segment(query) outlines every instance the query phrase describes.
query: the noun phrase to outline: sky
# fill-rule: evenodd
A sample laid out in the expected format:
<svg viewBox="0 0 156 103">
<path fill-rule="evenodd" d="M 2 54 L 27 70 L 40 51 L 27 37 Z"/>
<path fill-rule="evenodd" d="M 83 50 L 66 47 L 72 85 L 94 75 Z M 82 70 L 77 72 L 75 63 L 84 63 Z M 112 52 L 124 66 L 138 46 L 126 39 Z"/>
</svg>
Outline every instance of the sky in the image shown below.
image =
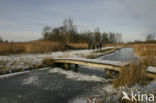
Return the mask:
<svg viewBox="0 0 156 103">
<path fill-rule="evenodd" d="M 99 27 L 101 32 L 109 32 L 109 31 L 121 33 L 124 41 L 144 40 L 147 34 L 152 33 L 150 34 L 156 35 L 156 0 L 0 0 L 0 36 L 4 39 L 11 41 L 26 41 L 35 40 L 41 38 L 41 34 L 43 27 L 48 26 L 52 27 L 52 28 L 56 27 L 61 26 L 64 19 L 69 17 L 73 19 L 75 25 L 77 25 L 77 29 L 81 31 L 91 30 L 92 32 L 97 27 Z"/>
</svg>

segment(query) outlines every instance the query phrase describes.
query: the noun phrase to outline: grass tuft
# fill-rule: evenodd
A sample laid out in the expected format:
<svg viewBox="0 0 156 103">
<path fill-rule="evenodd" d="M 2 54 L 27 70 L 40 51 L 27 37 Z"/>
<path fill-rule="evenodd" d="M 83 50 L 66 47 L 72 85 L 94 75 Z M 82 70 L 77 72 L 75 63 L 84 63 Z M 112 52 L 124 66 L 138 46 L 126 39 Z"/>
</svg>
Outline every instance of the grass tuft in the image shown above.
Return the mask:
<svg viewBox="0 0 156 103">
<path fill-rule="evenodd" d="M 145 85 L 147 84 L 147 80 L 146 67 L 142 65 L 130 64 L 131 65 L 124 67 L 126 66 L 122 67 L 122 68 L 118 78 L 114 79 L 113 83 L 114 85 L 114 87 L 123 86 L 131 86 L 136 84 L 137 83 L 141 85 Z"/>
<path fill-rule="evenodd" d="M 52 66 L 54 64 L 53 60 L 49 58 L 46 58 L 42 60 L 42 64 L 48 66 Z"/>
</svg>

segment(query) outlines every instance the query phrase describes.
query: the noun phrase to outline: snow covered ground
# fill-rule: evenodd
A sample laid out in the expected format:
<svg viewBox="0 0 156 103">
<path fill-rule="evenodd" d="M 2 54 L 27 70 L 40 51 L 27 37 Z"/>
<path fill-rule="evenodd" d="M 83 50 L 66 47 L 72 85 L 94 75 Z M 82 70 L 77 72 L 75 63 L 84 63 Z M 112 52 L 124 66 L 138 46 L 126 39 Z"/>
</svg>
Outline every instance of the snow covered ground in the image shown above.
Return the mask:
<svg viewBox="0 0 156 103">
<path fill-rule="evenodd" d="M 34 64 L 37 65 L 41 64 L 43 59 L 46 58 L 69 58 L 84 59 L 90 54 L 96 50 L 89 50 L 85 49 L 87 50 L 76 50 L 61 52 L 55 52 L 44 54 L 24 54 L 14 55 L 4 56 L 0 56 L 0 68 L 3 69 L 8 70 L 6 71 L 11 72 L 11 70 L 20 70 L 18 69 L 24 70 L 28 68 L 34 67 L 33 66 Z M 115 48 L 113 47 L 103 47 L 102 49 Z M 101 53 L 96 53 L 96 55 L 101 55 Z M 110 62 L 108 61 L 104 61 L 108 63 L 110 63 L 111 61 Z M 112 62 L 112 63 L 116 63 L 114 62 Z M 117 62 L 116 64 L 118 64 Z"/>
</svg>

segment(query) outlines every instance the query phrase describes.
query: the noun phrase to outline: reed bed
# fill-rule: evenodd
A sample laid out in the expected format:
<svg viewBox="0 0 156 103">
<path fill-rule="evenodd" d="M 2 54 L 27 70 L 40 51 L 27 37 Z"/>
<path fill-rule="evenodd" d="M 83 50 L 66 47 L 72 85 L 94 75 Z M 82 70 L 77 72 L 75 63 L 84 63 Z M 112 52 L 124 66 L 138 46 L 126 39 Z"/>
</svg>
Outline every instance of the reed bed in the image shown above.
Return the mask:
<svg viewBox="0 0 156 103">
<path fill-rule="evenodd" d="M 142 85 L 146 85 L 147 84 L 147 80 L 146 67 L 142 65 L 136 64 L 130 64 L 128 67 L 124 66 L 126 67 L 122 67 L 121 71 L 118 77 L 113 81 L 114 87 L 123 86 L 132 86 L 136 84 L 137 83 Z"/>
<path fill-rule="evenodd" d="M 59 42 L 55 42 L 49 41 L 37 40 L 39 41 L 25 42 L 14 42 L 4 43 L 0 43 L 0 55 L 16 54 L 31 53 L 44 53 L 56 51 L 62 51 L 67 50 L 72 48 L 76 49 L 75 48 L 79 49 L 77 48 L 86 48 L 87 46 L 87 44 L 80 43 L 76 44 L 69 44 L 69 46 L 65 44 Z"/>
<path fill-rule="evenodd" d="M 142 56 L 146 56 L 151 55 L 156 56 L 156 44 L 137 44 L 135 45 L 134 46 L 134 51 L 137 55 Z"/>
<path fill-rule="evenodd" d="M 70 43 L 69 45 L 77 49 L 87 49 L 88 48 L 88 44 L 86 43 Z"/>
<path fill-rule="evenodd" d="M 128 85 L 126 86 L 131 86 L 137 83 L 143 85 L 147 84 L 148 81 L 146 72 L 146 68 L 149 66 L 156 66 L 156 57 L 155 59 L 156 53 L 156 44 L 135 44 L 134 47 L 134 52 L 138 55 L 140 59 L 139 59 L 138 63 L 134 64 L 130 64 L 129 66 L 125 67 L 122 68 L 120 73 L 118 77 L 118 78 L 115 79 L 113 84 L 114 84 L 115 87 L 119 86 L 123 86 Z"/>
</svg>

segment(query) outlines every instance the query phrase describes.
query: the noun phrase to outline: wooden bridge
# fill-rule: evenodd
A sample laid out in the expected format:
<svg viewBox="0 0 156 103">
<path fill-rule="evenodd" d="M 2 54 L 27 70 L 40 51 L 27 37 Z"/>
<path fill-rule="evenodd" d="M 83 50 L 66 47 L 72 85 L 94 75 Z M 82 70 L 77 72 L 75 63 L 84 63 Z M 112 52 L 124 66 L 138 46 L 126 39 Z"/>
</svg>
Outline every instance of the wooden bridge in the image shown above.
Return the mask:
<svg viewBox="0 0 156 103">
<path fill-rule="evenodd" d="M 70 69 L 70 65 L 73 64 L 75 65 L 75 69 L 77 70 L 80 64 L 81 65 L 92 67 L 105 69 L 107 77 L 108 76 L 112 76 L 112 72 L 119 73 L 120 73 L 122 67 L 124 66 L 128 66 L 129 64 L 125 62 L 125 63 L 118 61 L 112 61 L 102 60 L 98 61 L 100 60 L 85 59 L 73 59 L 67 58 L 64 58 L 60 59 L 52 59 L 53 63 L 58 66 L 64 66 L 62 67 L 66 69 L 66 70 Z M 153 78 L 156 79 L 156 73 L 148 72 L 147 70 L 147 74 L 149 78 Z"/>
</svg>

